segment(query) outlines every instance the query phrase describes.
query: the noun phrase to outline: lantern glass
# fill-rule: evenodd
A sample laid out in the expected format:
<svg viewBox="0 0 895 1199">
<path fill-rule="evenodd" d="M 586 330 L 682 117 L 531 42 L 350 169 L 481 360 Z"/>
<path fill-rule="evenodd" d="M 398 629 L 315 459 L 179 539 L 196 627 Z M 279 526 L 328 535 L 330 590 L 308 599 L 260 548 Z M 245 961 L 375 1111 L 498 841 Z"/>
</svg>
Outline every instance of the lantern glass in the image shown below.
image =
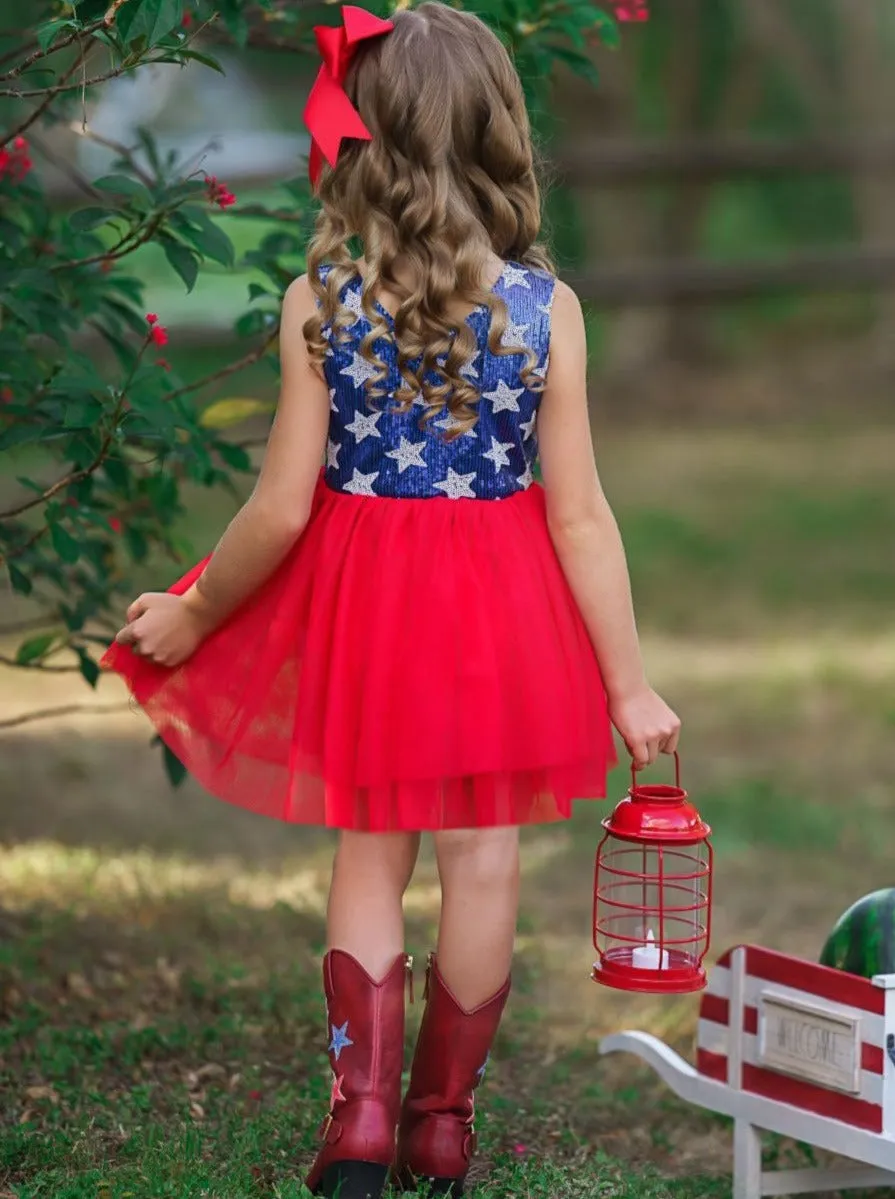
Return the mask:
<svg viewBox="0 0 895 1199">
<path fill-rule="evenodd" d="M 669 963 L 683 964 L 682 959 L 699 961 L 705 943 L 708 896 L 708 855 L 705 845 L 687 846 L 636 845 L 624 842 L 610 842 L 601 856 L 597 898 L 599 913 L 596 930 L 598 950 L 630 961 L 635 948 L 654 943 L 657 950 L 669 951 Z"/>
</svg>

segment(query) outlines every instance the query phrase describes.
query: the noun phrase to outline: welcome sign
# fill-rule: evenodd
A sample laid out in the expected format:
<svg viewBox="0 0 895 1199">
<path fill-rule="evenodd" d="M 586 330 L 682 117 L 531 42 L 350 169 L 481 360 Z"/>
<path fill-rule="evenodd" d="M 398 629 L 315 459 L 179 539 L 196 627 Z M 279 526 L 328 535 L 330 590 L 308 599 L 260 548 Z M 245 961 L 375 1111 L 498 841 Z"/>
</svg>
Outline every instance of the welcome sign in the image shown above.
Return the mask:
<svg viewBox="0 0 895 1199">
<path fill-rule="evenodd" d="M 843 1015 L 767 992 L 761 998 L 759 1033 L 759 1061 L 767 1068 L 811 1081 L 827 1088 L 857 1095 L 861 1089 L 860 1066 L 861 1045 L 859 1017 Z"/>
</svg>

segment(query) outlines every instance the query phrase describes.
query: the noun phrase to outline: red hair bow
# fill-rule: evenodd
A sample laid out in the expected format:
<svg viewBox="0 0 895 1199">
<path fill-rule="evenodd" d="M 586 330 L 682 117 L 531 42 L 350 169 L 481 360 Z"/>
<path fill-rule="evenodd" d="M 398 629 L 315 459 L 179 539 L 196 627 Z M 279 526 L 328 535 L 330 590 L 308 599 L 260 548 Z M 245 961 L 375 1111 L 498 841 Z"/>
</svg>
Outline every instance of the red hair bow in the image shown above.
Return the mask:
<svg viewBox="0 0 895 1199">
<path fill-rule="evenodd" d="M 334 168 L 343 138 L 371 140 L 371 135 L 344 90 L 344 83 L 349 65 L 359 42 L 386 34 L 394 28 L 393 21 L 381 19 L 358 6 L 342 5 L 343 27 L 318 26 L 313 29 L 323 62 L 304 109 L 304 120 L 312 139 L 309 161 L 309 173 L 312 185 L 316 187 L 324 158 Z"/>
</svg>

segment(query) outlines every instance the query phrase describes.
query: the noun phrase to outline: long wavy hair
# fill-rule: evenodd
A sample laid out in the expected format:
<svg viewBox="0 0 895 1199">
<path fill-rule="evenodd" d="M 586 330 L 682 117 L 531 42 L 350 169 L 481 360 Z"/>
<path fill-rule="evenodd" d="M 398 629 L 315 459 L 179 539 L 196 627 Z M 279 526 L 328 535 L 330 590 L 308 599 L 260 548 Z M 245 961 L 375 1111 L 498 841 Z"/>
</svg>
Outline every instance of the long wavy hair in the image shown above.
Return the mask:
<svg viewBox="0 0 895 1199">
<path fill-rule="evenodd" d="M 464 372 L 477 352 L 476 336 L 468 320 L 451 318 L 451 310 L 483 308 L 490 310 L 489 347 L 494 354 L 519 353 L 524 347 L 504 345 L 508 317 L 505 304 L 481 276 L 490 255 L 552 272 L 549 253 L 537 241 L 541 220 L 540 192 L 528 117 L 519 77 L 500 39 L 475 15 L 429 0 L 415 9 L 395 12 L 393 31 L 358 48 L 345 88 L 372 136 L 372 141 L 345 140 L 335 169 L 324 167 L 319 186 L 320 208 L 308 254 L 308 275 L 321 307 L 303 326 L 310 357 L 322 373 L 329 336 L 344 344 L 355 317 L 339 303 L 340 290 L 360 273 L 349 251 L 350 239 L 358 239 L 365 253 L 361 305 L 371 325 L 359 351 L 377 373 L 365 383 L 368 402 L 382 397 L 387 368 L 373 351 L 379 339 L 396 343 L 401 383 L 393 398 L 404 411 L 422 398 L 426 421 L 446 407 L 453 417 L 451 437 L 460 435 L 474 423 L 480 392 Z M 383 286 L 401 299 L 393 319 L 376 306 L 374 297 Z M 526 387 L 542 389 L 535 354 L 528 352 L 521 373 Z M 406 287 L 393 274 L 399 258 L 414 282 Z M 320 266 L 332 268 L 321 281 Z"/>
</svg>

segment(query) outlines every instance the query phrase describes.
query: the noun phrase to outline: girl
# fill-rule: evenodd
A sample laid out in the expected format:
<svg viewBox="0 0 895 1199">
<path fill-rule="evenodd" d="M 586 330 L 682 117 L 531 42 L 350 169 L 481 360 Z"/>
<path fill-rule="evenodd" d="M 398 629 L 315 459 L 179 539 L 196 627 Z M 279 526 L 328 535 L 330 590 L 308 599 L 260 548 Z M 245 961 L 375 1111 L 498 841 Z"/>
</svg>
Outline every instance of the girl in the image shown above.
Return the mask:
<svg viewBox="0 0 895 1199">
<path fill-rule="evenodd" d="M 474 1145 L 473 1102 L 507 998 L 517 907 L 519 825 L 569 818 L 574 797 L 603 797 L 615 725 L 639 769 L 676 747 L 680 722 L 644 679 L 622 545 L 595 471 L 586 398 L 586 347 L 581 307 L 538 244 L 539 195 L 521 83 L 499 39 L 475 16 L 429 1 L 386 22 L 346 6 L 341 27 L 316 31 L 324 63 L 305 112 L 313 140 L 310 169 L 322 202 L 305 275 L 290 286 L 282 309 L 282 394 L 257 486 L 214 552 L 169 591 L 136 599 L 104 665 L 121 673 L 171 749 L 210 792 L 266 815 L 340 829 L 328 910 L 328 948 L 323 968 L 333 1089 L 309 1186 L 315 1193 L 350 1199 L 380 1195 L 389 1171 L 406 1188 L 427 1179 L 433 1193 L 460 1196 Z M 424 829 L 433 833 L 443 897 L 437 953 L 430 956 L 425 1010 L 406 1095 L 401 1099 L 405 976 L 402 905 Z M 363 246 L 363 258 L 351 258 L 349 238 Z M 532 480 L 539 459 L 544 488 Z"/>
</svg>

